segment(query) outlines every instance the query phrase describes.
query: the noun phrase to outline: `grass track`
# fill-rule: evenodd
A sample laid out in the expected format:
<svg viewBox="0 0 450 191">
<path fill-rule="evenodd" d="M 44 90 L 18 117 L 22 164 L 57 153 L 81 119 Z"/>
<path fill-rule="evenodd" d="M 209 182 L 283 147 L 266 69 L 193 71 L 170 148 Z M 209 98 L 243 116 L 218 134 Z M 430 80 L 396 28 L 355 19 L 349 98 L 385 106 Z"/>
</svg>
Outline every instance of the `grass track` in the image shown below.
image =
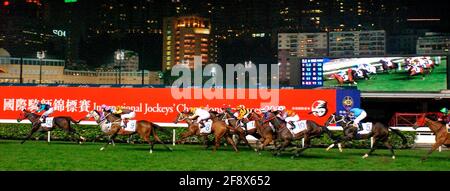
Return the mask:
<svg viewBox="0 0 450 191">
<path fill-rule="evenodd" d="M 360 157 L 368 150 L 364 149 L 345 149 L 343 153 L 339 153 L 337 149 L 327 152 L 322 148 L 315 148 L 308 150 L 298 159 L 291 159 L 288 153 L 278 157 L 272 157 L 271 153 L 266 151 L 259 155 L 249 149 L 241 147 L 241 153 L 234 153 L 230 147 L 221 147 L 218 152 L 213 153 L 209 150 L 205 150 L 199 145 L 176 145 L 173 152 L 166 150 L 160 145 L 156 145 L 153 154 L 149 154 L 147 145 L 141 145 L 117 144 L 108 148 L 104 151 L 99 151 L 102 143 L 86 143 L 80 146 L 70 142 L 53 142 L 49 145 L 42 141 L 30 141 L 21 146 L 19 141 L 0 140 L 0 170 L 35 171 L 161 171 L 207 171 L 211 170 L 224 171 L 245 171 L 249 170 L 262 171 L 312 171 L 319 170 L 332 171 L 336 170 L 375 171 L 381 170 L 392 171 L 414 170 L 423 171 L 450 171 L 450 151 L 437 152 L 433 153 L 429 160 L 423 163 L 418 160 L 425 154 L 427 150 L 397 150 L 397 160 L 391 160 L 388 150 L 377 150 L 374 155 L 364 160 Z"/>
</svg>

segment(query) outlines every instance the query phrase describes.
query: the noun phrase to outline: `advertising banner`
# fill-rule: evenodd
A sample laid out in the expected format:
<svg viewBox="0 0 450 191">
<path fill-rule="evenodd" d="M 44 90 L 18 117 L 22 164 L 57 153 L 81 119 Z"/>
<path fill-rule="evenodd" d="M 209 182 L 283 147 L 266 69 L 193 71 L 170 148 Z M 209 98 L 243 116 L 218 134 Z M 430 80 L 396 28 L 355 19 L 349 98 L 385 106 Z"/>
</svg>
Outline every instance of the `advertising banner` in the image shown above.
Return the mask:
<svg viewBox="0 0 450 191">
<path fill-rule="evenodd" d="M 105 104 L 112 107 L 121 106 L 136 111 L 136 119 L 140 120 L 143 119 L 154 122 L 165 123 L 170 123 L 174 121 L 178 113 L 189 107 L 208 107 L 214 110 L 220 110 L 224 104 L 234 108 L 239 105 L 243 105 L 247 108 L 261 109 L 261 104 L 267 100 L 260 97 L 251 98 L 252 89 L 245 89 L 246 97 L 242 98 L 235 96 L 234 98 L 226 97 L 219 99 L 202 97 L 180 98 L 173 95 L 172 89 L 168 88 L 98 88 L 76 87 L 37 87 L 5 86 L 0 89 L 0 119 L 17 119 L 22 110 L 25 109 L 33 111 L 37 110 L 37 102 L 49 103 L 54 109 L 53 116 L 70 116 L 77 120 L 82 118 L 90 111 L 95 109 L 100 110 L 101 105 Z M 279 104 L 297 112 L 301 119 L 309 119 L 317 122 L 322 125 L 329 115 L 335 112 L 342 107 L 343 100 L 351 96 L 353 105 L 359 105 L 359 92 L 356 90 L 336 90 L 332 89 L 322 90 L 286 89 L 279 89 Z M 182 89 L 185 90 L 192 90 L 192 94 L 196 89 Z M 275 106 L 266 105 L 266 107 L 277 107 Z"/>
</svg>

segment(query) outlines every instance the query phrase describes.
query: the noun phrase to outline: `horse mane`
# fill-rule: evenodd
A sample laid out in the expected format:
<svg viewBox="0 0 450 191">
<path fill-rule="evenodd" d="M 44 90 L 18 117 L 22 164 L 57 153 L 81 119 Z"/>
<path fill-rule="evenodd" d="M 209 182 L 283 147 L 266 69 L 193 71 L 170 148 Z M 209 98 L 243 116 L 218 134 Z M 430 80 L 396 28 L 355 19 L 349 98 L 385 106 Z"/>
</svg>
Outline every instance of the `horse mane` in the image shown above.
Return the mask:
<svg viewBox="0 0 450 191">
<path fill-rule="evenodd" d="M 96 114 L 97 112 L 97 115 L 101 116 L 100 112 L 95 109 L 93 110 Z"/>
</svg>

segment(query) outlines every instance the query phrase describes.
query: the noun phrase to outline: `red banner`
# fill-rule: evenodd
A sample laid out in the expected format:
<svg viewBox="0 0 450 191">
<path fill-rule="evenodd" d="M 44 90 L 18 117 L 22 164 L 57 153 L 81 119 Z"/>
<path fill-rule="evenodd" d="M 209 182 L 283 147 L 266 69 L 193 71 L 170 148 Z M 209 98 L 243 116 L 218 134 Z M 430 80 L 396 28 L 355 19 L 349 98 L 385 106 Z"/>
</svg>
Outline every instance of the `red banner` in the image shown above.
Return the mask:
<svg viewBox="0 0 450 191">
<path fill-rule="evenodd" d="M 178 99 L 173 94 L 170 88 L 95 88 L 73 87 L 32 87 L 6 86 L 0 88 L 0 107 L 1 111 L 0 115 L 0 119 L 17 119 L 22 109 L 27 109 L 33 111 L 37 109 L 37 102 L 48 103 L 54 108 L 53 116 L 71 116 L 75 119 L 81 119 L 90 111 L 94 109 L 100 110 L 100 105 L 105 104 L 111 106 L 123 106 L 136 111 L 136 119 L 143 119 L 155 122 L 161 122 L 168 123 L 173 122 L 178 112 L 183 110 L 187 107 L 207 107 L 218 110 L 225 104 L 235 107 L 242 104 L 248 108 L 261 108 L 261 103 L 266 102 L 261 96 L 251 97 L 252 89 L 244 90 L 247 96 L 245 99 L 236 97 L 232 99 L 225 96 L 230 94 L 225 92 L 227 89 L 223 89 L 223 98 L 213 99 L 202 98 L 200 99 L 189 98 L 185 99 Z M 336 90 L 297 90 L 279 89 L 279 104 L 297 112 L 301 119 L 308 119 L 316 121 L 320 124 L 324 123 L 328 116 L 336 110 Z M 324 107 L 326 113 L 316 114 L 318 113 L 310 114 L 318 107 Z M 196 91 L 200 89 L 183 89 Z"/>
</svg>

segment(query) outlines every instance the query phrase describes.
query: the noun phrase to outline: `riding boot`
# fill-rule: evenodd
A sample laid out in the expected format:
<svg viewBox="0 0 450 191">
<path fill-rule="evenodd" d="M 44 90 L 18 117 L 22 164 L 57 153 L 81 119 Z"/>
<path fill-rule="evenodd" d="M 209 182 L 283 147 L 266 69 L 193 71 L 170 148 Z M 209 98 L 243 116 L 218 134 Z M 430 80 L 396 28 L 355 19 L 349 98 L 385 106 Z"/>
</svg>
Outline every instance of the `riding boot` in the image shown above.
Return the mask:
<svg viewBox="0 0 450 191">
<path fill-rule="evenodd" d="M 123 122 L 124 123 L 123 127 L 126 128 L 127 127 L 128 119 L 124 119 Z"/>
</svg>

